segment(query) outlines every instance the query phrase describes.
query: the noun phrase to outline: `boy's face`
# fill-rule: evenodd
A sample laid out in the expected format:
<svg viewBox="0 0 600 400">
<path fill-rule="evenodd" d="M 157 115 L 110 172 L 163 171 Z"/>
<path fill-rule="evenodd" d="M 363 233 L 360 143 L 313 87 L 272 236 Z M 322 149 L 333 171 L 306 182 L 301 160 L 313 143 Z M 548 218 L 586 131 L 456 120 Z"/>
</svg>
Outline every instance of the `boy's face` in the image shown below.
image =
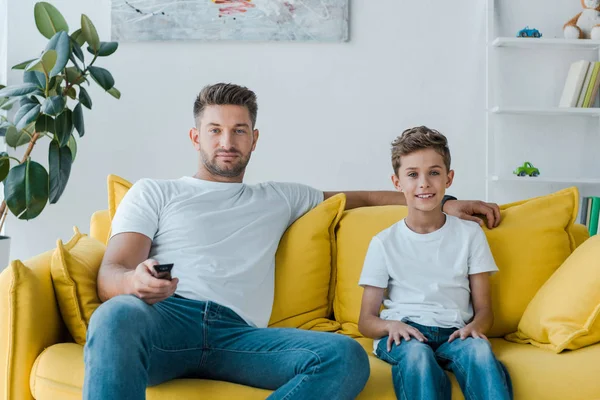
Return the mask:
<svg viewBox="0 0 600 400">
<path fill-rule="evenodd" d="M 423 149 L 401 157 L 400 166 L 397 175 L 392 175 L 392 180 L 394 185 L 397 190 L 404 193 L 408 208 L 426 212 L 434 210 L 440 206 L 446 189 L 452 184 L 454 174 L 453 170 L 447 171 L 444 162 L 443 157 L 433 149 Z"/>
</svg>

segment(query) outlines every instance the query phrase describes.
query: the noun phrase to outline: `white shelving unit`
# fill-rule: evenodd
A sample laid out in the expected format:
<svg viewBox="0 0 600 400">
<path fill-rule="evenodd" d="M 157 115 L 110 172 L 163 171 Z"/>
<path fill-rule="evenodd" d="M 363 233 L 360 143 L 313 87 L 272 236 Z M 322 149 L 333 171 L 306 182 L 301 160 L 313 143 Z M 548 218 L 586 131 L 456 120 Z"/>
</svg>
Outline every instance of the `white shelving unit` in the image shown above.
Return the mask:
<svg viewBox="0 0 600 400">
<path fill-rule="evenodd" d="M 587 39 L 571 40 L 556 38 L 529 38 L 507 37 L 500 35 L 496 25 L 498 16 L 497 11 L 498 2 L 503 0 L 487 0 L 486 5 L 486 133 L 485 141 L 486 151 L 486 201 L 495 201 L 491 194 L 498 183 L 514 184 L 517 189 L 519 184 L 538 184 L 600 185 L 600 171 L 590 171 L 590 177 L 571 176 L 563 177 L 555 177 L 543 175 L 536 177 L 519 177 L 511 175 L 511 171 L 496 171 L 494 142 L 503 136 L 495 127 L 495 122 L 504 116 L 516 115 L 525 118 L 529 116 L 543 121 L 539 116 L 597 119 L 600 128 L 600 108 L 579 108 L 535 107 L 534 103 L 530 107 L 503 105 L 497 104 L 496 92 L 499 52 L 507 52 L 548 51 L 552 52 L 589 51 L 596 52 L 595 59 L 600 60 L 600 41 Z"/>
</svg>

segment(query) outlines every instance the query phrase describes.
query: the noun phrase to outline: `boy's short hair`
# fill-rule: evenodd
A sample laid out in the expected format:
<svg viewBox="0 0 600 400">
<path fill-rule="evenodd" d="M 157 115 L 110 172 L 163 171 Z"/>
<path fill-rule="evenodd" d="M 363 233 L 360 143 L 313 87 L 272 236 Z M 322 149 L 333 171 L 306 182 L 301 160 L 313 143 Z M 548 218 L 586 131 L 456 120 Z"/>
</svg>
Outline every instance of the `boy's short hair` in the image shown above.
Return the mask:
<svg viewBox="0 0 600 400">
<path fill-rule="evenodd" d="M 402 135 L 397 137 L 392 143 L 391 154 L 392 152 L 392 164 L 394 172 L 397 176 L 401 163 L 401 157 L 423 149 L 431 148 L 440 154 L 443 158 L 447 171 L 450 170 L 451 157 L 447 139 L 445 136 L 436 130 L 424 126 L 420 126 L 405 130 Z"/>
<path fill-rule="evenodd" d="M 248 109 L 252 123 L 252 129 L 256 125 L 257 111 L 258 110 L 256 94 L 248 88 L 238 85 L 227 83 L 218 83 L 211 85 L 205 86 L 198 95 L 194 103 L 193 112 L 195 121 L 198 122 L 198 119 L 202 114 L 206 106 L 215 105 L 232 105 L 243 106 Z"/>
</svg>

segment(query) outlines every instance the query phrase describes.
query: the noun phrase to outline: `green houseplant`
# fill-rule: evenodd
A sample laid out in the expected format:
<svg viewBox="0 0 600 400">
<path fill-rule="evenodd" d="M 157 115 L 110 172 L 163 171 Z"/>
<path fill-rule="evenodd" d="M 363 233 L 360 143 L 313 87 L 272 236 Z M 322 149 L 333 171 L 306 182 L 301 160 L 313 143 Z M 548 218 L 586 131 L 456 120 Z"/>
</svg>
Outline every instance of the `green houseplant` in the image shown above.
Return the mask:
<svg viewBox="0 0 600 400">
<path fill-rule="evenodd" d="M 37 217 L 49 202 L 56 203 L 64 192 L 77 151 L 77 143 L 74 131 L 81 137 L 85 134 L 83 107 L 92 109 L 92 100 L 84 86 L 93 81 L 115 98 L 120 99 L 120 92 L 114 87 L 114 79 L 109 71 L 96 65 L 97 60 L 115 53 L 119 44 L 115 42 L 102 42 L 91 20 L 85 15 L 81 15 L 81 27 L 70 34 L 67 23 L 59 11 L 48 2 L 37 2 L 34 8 L 35 23 L 40 33 L 49 40 L 44 50 L 37 58 L 15 65 L 12 69 L 24 71 L 22 83 L 5 87 L 0 84 L 0 108 L 4 110 L 17 109 L 12 119 L 0 115 L 0 135 L 5 137 L 6 144 L 12 148 L 28 145 L 21 160 L 10 156 L 6 153 L 0 153 L 0 180 L 4 185 L 4 201 L 0 206 L 0 231 L 4 223 L 8 210 L 20 219 L 28 220 Z M 48 172 L 44 166 L 29 157 L 33 148 L 42 138 L 48 138 Z M 88 53 L 88 64 L 83 47 Z"/>
</svg>

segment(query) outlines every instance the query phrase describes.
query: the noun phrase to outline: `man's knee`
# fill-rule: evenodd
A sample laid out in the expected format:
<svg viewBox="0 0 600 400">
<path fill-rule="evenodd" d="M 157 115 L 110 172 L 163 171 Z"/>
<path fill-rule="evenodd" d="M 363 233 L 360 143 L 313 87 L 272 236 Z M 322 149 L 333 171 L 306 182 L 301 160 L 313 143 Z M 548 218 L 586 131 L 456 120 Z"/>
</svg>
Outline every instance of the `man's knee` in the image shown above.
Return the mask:
<svg viewBox="0 0 600 400">
<path fill-rule="evenodd" d="M 93 336 L 100 335 L 115 338 L 115 340 L 120 341 L 124 339 L 125 335 L 133 330 L 137 330 L 140 324 L 144 324 L 148 320 L 150 308 L 147 304 L 135 296 L 125 295 L 121 295 L 113 298 L 102 304 L 92 315 L 88 329 L 88 340 Z"/>
<path fill-rule="evenodd" d="M 346 374 L 358 383 L 364 384 L 368 380 L 370 373 L 370 366 L 367 353 L 357 341 L 346 336 L 336 334 L 332 334 L 332 342 L 331 351 L 335 354 L 336 364 L 342 374 Z"/>
</svg>

